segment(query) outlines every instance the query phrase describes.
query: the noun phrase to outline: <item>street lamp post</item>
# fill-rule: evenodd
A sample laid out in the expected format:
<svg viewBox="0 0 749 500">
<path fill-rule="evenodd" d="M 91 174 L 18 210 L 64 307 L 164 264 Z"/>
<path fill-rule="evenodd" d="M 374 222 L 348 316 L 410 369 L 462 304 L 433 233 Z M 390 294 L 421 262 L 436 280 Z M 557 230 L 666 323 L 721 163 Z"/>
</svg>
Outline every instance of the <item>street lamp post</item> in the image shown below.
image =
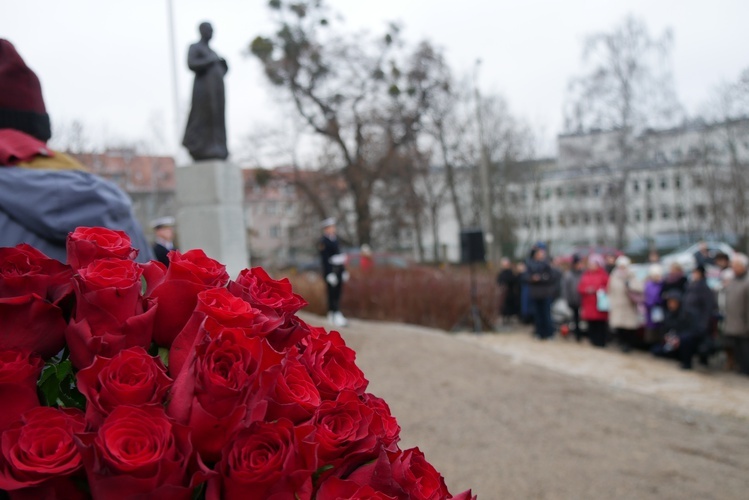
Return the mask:
<svg viewBox="0 0 749 500">
<path fill-rule="evenodd" d="M 489 157 L 485 139 L 485 134 L 482 116 L 481 105 L 481 98 L 478 85 L 478 71 L 481 63 L 481 59 L 477 59 L 474 68 L 474 85 L 476 104 L 476 112 L 479 136 L 480 156 L 479 170 L 482 211 L 482 229 L 483 229 L 489 266 L 491 267 L 495 259 L 494 250 L 494 239 L 492 219 L 492 208 L 490 202 L 489 167 Z"/>
</svg>

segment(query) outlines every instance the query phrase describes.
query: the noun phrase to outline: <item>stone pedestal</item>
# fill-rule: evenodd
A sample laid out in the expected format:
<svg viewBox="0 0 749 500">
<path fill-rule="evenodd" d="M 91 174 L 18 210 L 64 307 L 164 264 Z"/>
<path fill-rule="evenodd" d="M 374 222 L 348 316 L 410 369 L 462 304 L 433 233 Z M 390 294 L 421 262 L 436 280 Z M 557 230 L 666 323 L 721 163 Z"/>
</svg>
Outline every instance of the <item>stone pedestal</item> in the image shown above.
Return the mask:
<svg viewBox="0 0 749 500">
<path fill-rule="evenodd" d="M 180 251 L 184 252 L 191 249 L 200 248 L 210 257 L 226 265 L 231 278 L 235 279 L 240 271 L 250 266 L 246 240 L 246 230 L 243 208 L 243 180 L 239 167 L 226 161 L 213 160 L 197 162 L 186 166 L 178 167 L 176 171 L 177 183 L 177 228 Z"/>
</svg>

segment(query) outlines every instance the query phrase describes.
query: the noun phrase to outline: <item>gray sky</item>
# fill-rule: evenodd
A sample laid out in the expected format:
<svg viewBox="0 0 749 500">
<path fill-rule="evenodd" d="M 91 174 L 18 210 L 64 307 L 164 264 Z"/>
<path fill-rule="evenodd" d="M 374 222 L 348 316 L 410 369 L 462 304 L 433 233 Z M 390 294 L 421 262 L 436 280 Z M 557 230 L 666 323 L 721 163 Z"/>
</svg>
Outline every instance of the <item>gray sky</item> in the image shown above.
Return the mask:
<svg viewBox="0 0 749 500">
<path fill-rule="evenodd" d="M 256 60 L 242 54 L 250 41 L 258 34 L 271 34 L 273 26 L 264 0 L 174 0 L 179 103 L 182 115 L 175 126 L 170 59 L 167 0 L 0 0 L 0 37 L 9 39 L 41 79 L 46 105 L 54 125 L 80 119 L 98 145 L 153 136 L 154 130 L 162 131 L 164 140 L 158 148 L 167 153 L 176 153 L 190 99 L 192 76 L 185 65 L 187 46 L 198 39 L 197 26 L 202 20 L 212 21 L 215 31 L 212 47 L 230 63 L 227 78 L 227 121 L 230 149 L 236 150 L 242 138 L 260 125 L 272 126 L 281 114 Z M 561 130 L 564 93 L 569 77 L 580 72 L 582 43 L 587 33 L 609 31 L 629 13 L 644 19 L 652 35 L 659 35 L 668 27 L 674 32 L 673 69 L 678 95 L 689 113 L 697 112 L 719 82 L 736 80 L 741 70 L 749 65 L 748 1 L 744 0 L 508 0 L 502 1 L 476 0 L 445 1 L 433 0 L 329 0 L 329 5 L 342 14 L 349 28 L 380 33 L 388 21 L 401 21 L 406 38 L 413 43 L 426 37 L 443 50 L 457 77 L 471 72 L 476 58 L 482 60 L 478 81 L 482 93 L 501 92 L 515 114 L 526 119 L 543 137 L 542 149 L 553 151 L 555 135 Z"/>
</svg>

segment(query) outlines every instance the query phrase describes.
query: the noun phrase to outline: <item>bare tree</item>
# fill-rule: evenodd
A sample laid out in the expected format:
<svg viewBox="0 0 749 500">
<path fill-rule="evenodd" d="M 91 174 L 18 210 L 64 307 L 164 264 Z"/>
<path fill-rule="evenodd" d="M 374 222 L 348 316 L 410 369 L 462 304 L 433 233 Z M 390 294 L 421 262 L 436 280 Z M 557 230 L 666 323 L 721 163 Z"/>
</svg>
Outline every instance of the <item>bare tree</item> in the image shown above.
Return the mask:
<svg viewBox="0 0 749 500">
<path fill-rule="evenodd" d="M 609 140 L 613 137 L 612 147 L 608 152 L 610 159 L 606 164 L 611 178 L 610 195 L 603 198 L 610 204 L 605 209 L 614 211 L 615 245 L 622 249 L 626 242 L 626 190 L 631 170 L 642 157 L 643 151 L 636 148 L 636 136 L 648 128 L 669 126 L 679 122 L 682 116 L 681 107 L 677 101 L 669 68 L 669 61 L 672 42 L 671 32 L 667 31 L 657 38 L 652 37 L 644 23 L 630 16 L 611 32 L 593 34 L 586 39 L 583 50 L 584 73 L 570 81 L 566 106 L 565 127 L 567 133 L 587 133 L 602 130 L 611 132 L 597 136 Z"/>
<path fill-rule="evenodd" d="M 250 51 L 262 63 L 269 81 L 280 89 L 293 101 L 298 115 L 313 133 L 323 138 L 335 148 L 337 165 L 350 193 L 356 218 L 356 236 L 360 244 L 371 242 L 373 225 L 373 191 L 389 163 L 416 140 L 421 129 L 424 112 L 429 107 L 433 91 L 442 84 L 436 79 L 441 57 L 431 46 L 423 42 L 410 54 L 400 38 L 398 27 L 393 25 L 379 41 L 361 34 L 347 35 L 333 31 L 328 9 L 321 0 L 289 2 L 274 0 L 269 5 L 275 14 L 278 30 L 270 37 L 256 37 L 251 44 Z"/>
</svg>

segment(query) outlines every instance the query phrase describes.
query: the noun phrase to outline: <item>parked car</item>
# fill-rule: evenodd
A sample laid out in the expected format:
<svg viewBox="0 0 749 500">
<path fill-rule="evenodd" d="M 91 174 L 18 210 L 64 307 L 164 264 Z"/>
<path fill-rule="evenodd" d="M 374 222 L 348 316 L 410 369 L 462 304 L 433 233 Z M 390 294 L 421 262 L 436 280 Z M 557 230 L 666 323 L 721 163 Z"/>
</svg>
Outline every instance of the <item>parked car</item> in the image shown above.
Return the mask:
<svg viewBox="0 0 749 500">
<path fill-rule="evenodd" d="M 699 250 L 699 242 L 685 248 L 665 255 L 661 257 L 661 262 L 666 272 L 673 263 L 677 263 L 683 268 L 685 273 L 691 272 L 696 266 L 694 255 Z M 720 252 L 725 253 L 731 259 L 735 252 L 731 246 L 724 242 L 716 242 L 708 241 L 707 244 L 710 257 L 713 258 Z"/>
</svg>

